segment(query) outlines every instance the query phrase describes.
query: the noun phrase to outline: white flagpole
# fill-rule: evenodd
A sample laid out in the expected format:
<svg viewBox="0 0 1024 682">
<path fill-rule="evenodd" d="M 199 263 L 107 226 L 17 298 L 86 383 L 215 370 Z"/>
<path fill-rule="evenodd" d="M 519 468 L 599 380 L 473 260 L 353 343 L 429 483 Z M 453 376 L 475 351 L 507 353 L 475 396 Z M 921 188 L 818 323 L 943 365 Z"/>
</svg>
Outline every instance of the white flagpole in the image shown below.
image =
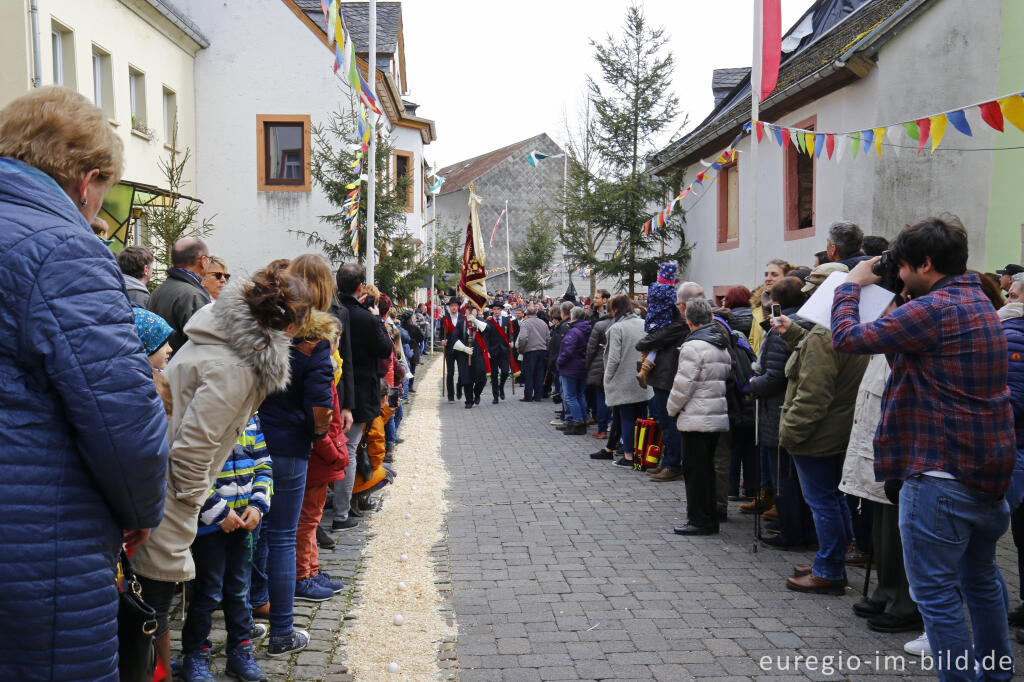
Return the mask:
<svg viewBox="0 0 1024 682">
<path fill-rule="evenodd" d="M 365 271 L 367 284 L 374 284 L 375 264 L 375 195 L 376 173 L 376 145 L 375 114 L 371 109 L 368 115 L 371 135 L 369 142 L 367 215 L 366 234 L 367 242 Z M 368 58 L 367 81 L 372 94 L 376 93 L 376 0 L 369 0 L 369 49 Z"/>
<path fill-rule="evenodd" d="M 561 245 L 561 261 L 565 262 L 565 248 L 564 241 L 567 223 L 566 219 L 567 193 L 567 178 L 568 150 L 563 150 L 563 192 L 562 221 L 562 232 L 560 241 Z"/>
<path fill-rule="evenodd" d="M 436 306 L 435 276 L 436 262 L 436 232 L 437 228 L 436 215 L 436 198 L 437 196 L 436 191 L 432 193 L 432 218 L 431 261 L 431 285 L 430 290 L 428 312 L 430 327 L 430 349 L 432 354 L 434 352 L 435 338 L 435 325 L 434 313 Z"/>
<path fill-rule="evenodd" d="M 751 239 L 752 271 L 757 272 L 759 254 L 758 249 L 758 223 L 757 219 L 758 209 L 758 145 L 756 136 L 755 121 L 759 121 L 759 104 L 760 98 L 762 69 L 763 9 L 763 0 L 754 0 L 753 56 L 751 74 L 751 124 L 750 143 L 751 147 L 750 160 L 750 169 L 747 174 L 751 188 L 752 206 L 750 221 Z"/>
<path fill-rule="evenodd" d="M 510 238 L 509 240 L 510 222 L 508 208 L 508 200 L 506 199 L 505 211 L 506 223 L 506 257 L 508 289 L 511 291 L 511 272 L 510 249 Z"/>
</svg>

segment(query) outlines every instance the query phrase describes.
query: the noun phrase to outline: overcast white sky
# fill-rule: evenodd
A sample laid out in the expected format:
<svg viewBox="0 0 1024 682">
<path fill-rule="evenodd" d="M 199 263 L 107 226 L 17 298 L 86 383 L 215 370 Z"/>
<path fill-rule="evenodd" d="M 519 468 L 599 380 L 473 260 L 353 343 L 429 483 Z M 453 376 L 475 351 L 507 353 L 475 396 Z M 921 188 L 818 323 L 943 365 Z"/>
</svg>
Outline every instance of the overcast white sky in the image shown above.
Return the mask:
<svg viewBox="0 0 1024 682">
<path fill-rule="evenodd" d="M 588 39 L 603 39 L 607 33 L 619 34 L 629 0 L 518 0 L 511 2 L 468 0 L 406 0 L 402 3 L 409 99 L 421 105 L 418 114 L 436 121 L 438 140 L 425 149 L 428 163 L 440 167 L 546 132 L 561 144 L 565 139 L 565 119 L 574 120 L 583 97 L 586 74 L 599 75 Z M 750 66 L 752 51 L 753 0 L 646 0 L 641 3 L 651 24 L 665 26 L 677 62 L 672 84 L 680 102 L 681 116 L 669 134 L 669 138 L 683 121 L 683 113 L 689 113 L 691 128 L 712 110 L 711 77 L 714 68 Z M 813 0 L 782 0 L 783 31 L 790 29 Z"/>
</svg>

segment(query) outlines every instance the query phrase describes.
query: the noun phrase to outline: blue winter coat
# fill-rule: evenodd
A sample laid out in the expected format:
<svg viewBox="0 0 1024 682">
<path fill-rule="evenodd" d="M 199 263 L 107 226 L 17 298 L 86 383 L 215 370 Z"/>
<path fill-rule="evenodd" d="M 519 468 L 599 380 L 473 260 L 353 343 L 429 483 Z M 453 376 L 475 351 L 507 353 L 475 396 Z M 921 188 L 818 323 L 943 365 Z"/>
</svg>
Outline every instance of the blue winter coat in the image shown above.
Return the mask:
<svg viewBox="0 0 1024 682">
<path fill-rule="evenodd" d="M 112 253 L 98 240 L 65 192 L 46 174 L 12 159 L 0 158 L 0 472 L 0 624 L 0 680 L 117 680 L 117 595 L 114 580 L 122 529 L 152 528 L 161 521 L 167 464 L 166 419 L 143 347 L 137 337 L 121 274 Z"/>
<path fill-rule="evenodd" d="M 587 377 L 586 350 L 592 330 L 592 324 L 584 318 L 570 324 L 569 329 L 562 340 L 559 354 L 557 360 L 557 367 L 559 376 L 569 377 L 583 382 Z"/>
<path fill-rule="evenodd" d="M 1019 317 L 1006 320 L 1002 323 L 1006 335 L 1009 361 L 1008 366 L 1007 381 L 1010 392 L 1015 423 L 1016 441 L 1018 451 L 1024 451 L 1024 318 Z"/>
<path fill-rule="evenodd" d="M 323 340 L 310 341 L 297 339 L 290 350 L 291 378 L 287 388 L 268 395 L 259 408 L 260 421 L 267 446 L 274 460 L 283 457 L 309 459 L 313 441 L 323 437 L 329 425 L 333 407 L 331 388 L 333 381 L 333 370 L 330 357 L 330 342 Z"/>
</svg>

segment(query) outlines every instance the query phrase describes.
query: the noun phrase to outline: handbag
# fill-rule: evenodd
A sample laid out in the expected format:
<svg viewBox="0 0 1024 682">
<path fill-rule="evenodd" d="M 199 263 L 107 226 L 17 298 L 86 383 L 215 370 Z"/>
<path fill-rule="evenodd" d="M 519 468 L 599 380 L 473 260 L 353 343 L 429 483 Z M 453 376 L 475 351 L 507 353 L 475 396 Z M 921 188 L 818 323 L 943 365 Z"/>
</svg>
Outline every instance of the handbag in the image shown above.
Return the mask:
<svg viewBox="0 0 1024 682">
<path fill-rule="evenodd" d="M 143 601 L 141 586 L 132 569 L 127 556 L 122 548 L 120 559 L 120 568 L 124 578 L 124 589 L 119 589 L 119 600 L 118 617 L 119 678 L 121 682 L 152 682 L 156 664 L 155 635 L 157 628 L 156 611 Z"/>
<path fill-rule="evenodd" d="M 363 430 L 365 431 L 356 449 L 356 474 L 364 481 L 370 481 L 373 474 L 373 467 L 368 454 L 367 437 L 370 428 L 369 426 Z"/>
</svg>

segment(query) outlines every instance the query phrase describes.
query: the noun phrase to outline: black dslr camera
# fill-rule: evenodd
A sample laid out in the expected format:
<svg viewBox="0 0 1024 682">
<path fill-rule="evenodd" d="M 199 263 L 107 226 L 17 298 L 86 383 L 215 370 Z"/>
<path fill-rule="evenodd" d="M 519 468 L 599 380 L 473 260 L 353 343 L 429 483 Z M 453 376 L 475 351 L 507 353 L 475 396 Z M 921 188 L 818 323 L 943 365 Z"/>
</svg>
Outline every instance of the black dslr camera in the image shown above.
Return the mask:
<svg viewBox="0 0 1024 682">
<path fill-rule="evenodd" d="M 882 253 L 880 260 L 873 264 L 872 269 L 872 273 L 876 276 L 881 278 L 879 285 L 895 294 L 897 305 L 902 305 L 905 301 L 902 297 L 904 285 L 898 274 L 899 270 L 899 265 L 892 256 L 891 251 L 887 250 Z"/>
</svg>

